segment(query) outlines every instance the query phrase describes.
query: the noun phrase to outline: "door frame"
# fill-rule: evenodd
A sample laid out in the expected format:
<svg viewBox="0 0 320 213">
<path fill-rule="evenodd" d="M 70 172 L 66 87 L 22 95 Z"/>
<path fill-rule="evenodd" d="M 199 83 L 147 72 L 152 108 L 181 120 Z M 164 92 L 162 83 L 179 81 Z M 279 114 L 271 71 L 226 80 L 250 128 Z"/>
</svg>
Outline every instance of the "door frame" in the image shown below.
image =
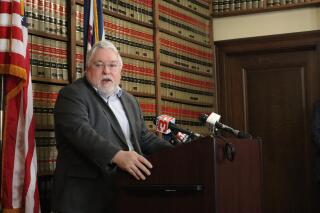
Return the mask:
<svg viewBox="0 0 320 213">
<path fill-rule="evenodd" d="M 247 126 L 247 118 L 246 113 L 251 114 L 245 111 L 243 116 L 237 116 L 238 121 L 233 114 L 230 100 L 239 97 L 234 97 L 230 90 L 229 76 L 230 76 L 228 63 L 227 63 L 230 57 L 240 55 L 245 55 L 286 52 L 295 51 L 312 50 L 316 52 L 316 61 L 315 66 L 317 71 L 314 77 L 318 78 L 320 71 L 320 30 L 313 31 L 276 35 L 247 38 L 219 41 L 214 43 L 216 56 L 216 68 L 217 104 L 217 111 L 222 115 L 224 122 L 233 126 L 241 123 L 245 131 L 248 131 Z M 320 98 L 320 83 L 312 84 L 312 89 L 308 95 L 308 99 L 306 103 L 306 107 L 307 117 L 311 119 L 311 114 L 313 109 L 313 105 L 316 100 Z M 315 208 L 315 194 L 309 196 L 311 199 L 309 204 Z M 248 109 L 245 105 L 243 109 Z M 313 212 L 312 210 L 307 212 Z"/>
</svg>

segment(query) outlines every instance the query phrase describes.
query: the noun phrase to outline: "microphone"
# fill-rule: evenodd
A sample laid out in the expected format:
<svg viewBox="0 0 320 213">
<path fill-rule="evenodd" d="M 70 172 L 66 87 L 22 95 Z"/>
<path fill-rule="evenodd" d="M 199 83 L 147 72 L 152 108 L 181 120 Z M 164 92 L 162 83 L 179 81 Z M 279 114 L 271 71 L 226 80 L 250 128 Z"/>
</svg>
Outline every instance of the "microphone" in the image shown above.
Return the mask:
<svg viewBox="0 0 320 213">
<path fill-rule="evenodd" d="M 172 117 L 167 115 L 160 115 L 153 121 L 156 126 L 156 130 L 161 133 L 165 134 L 169 134 L 171 131 L 175 134 L 182 133 L 191 136 L 192 138 L 196 138 L 200 137 L 200 134 L 192 132 L 192 131 L 185 129 L 181 128 L 175 124 L 175 118 Z"/>
<path fill-rule="evenodd" d="M 160 115 L 153 121 L 156 126 L 156 130 L 161 133 L 165 134 L 169 134 L 171 132 L 171 128 L 169 128 L 176 124 L 174 124 L 175 122 L 175 118 L 171 117 L 167 115 Z"/>
<path fill-rule="evenodd" d="M 252 138 L 252 137 L 249 133 L 243 132 L 239 130 L 234 129 L 224 124 L 219 122 L 221 116 L 215 113 L 211 113 L 209 116 L 203 113 L 201 113 L 199 117 L 199 120 L 203 123 L 207 123 L 213 125 L 214 127 L 222 130 L 232 134 L 236 136 L 238 138 Z"/>
</svg>

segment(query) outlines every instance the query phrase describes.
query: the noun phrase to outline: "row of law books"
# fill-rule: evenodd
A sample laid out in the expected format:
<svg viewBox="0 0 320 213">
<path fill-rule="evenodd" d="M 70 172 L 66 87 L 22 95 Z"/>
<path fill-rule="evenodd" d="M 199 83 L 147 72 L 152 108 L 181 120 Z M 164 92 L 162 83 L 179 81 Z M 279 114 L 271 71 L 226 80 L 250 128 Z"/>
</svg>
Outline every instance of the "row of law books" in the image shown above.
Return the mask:
<svg viewBox="0 0 320 213">
<path fill-rule="evenodd" d="M 138 57 L 149 59 L 153 60 L 154 56 L 154 48 L 153 44 L 150 46 L 142 45 L 139 41 L 133 42 L 119 37 L 115 37 L 110 35 L 106 33 L 105 38 L 107 40 L 111 41 L 116 47 L 119 50 L 120 54 L 126 54 Z"/>
<path fill-rule="evenodd" d="M 186 101 L 201 105 L 213 105 L 215 97 L 213 92 L 214 90 L 214 83 L 213 78 L 203 76 L 185 72 L 180 70 L 164 66 L 160 66 L 161 91 L 161 96 L 163 97 L 172 98 L 176 100 Z"/>
<path fill-rule="evenodd" d="M 66 0 L 26 0 L 26 8 L 25 6 L 28 28 L 29 29 L 44 32 L 61 36 L 66 37 L 67 32 L 66 5 Z"/>
<path fill-rule="evenodd" d="M 83 42 L 84 38 L 84 7 L 81 5 L 76 4 L 75 19 L 76 17 L 76 41 L 79 42 Z"/>
<path fill-rule="evenodd" d="M 124 44 L 118 46 L 121 53 L 129 54 L 150 59 L 154 59 L 154 50 L 153 29 L 129 22 L 129 21 L 118 19 L 108 15 L 104 15 L 104 21 L 105 31 L 106 37 L 110 37 L 115 38 L 112 40 L 119 40 L 118 44 Z"/>
<path fill-rule="evenodd" d="M 36 129 L 54 129 L 54 118 L 53 111 L 58 94 L 59 90 L 64 86 L 52 85 L 36 83 L 33 83 L 33 94 L 34 108 L 34 112 L 36 124 Z"/>
<path fill-rule="evenodd" d="M 84 52 L 83 47 L 79 46 L 76 46 L 76 79 L 80 78 L 84 76 Z"/>
<path fill-rule="evenodd" d="M 160 62 L 162 62 L 183 68 L 189 69 L 199 74 L 213 74 L 213 54 L 211 48 L 196 44 L 173 36 L 165 33 L 160 32 Z"/>
<path fill-rule="evenodd" d="M 210 12 L 210 6 L 211 0 L 183 0 L 185 1 L 177 0 L 169 0 L 168 2 L 172 1 L 179 5 L 183 6 L 190 9 L 191 10 L 201 14 L 204 16 L 209 16 Z"/>
<path fill-rule="evenodd" d="M 267 0 L 266 4 L 268 8 L 269 7 L 280 6 L 286 5 L 289 5 L 301 3 L 315 1 L 317 0 Z"/>
<path fill-rule="evenodd" d="M 161 100 L 161 114 L 165 114 L 173 117 L 176 118 L 176 124 L 177 124 L 183 128 L 188 129 L 194 132 L 198 133 L 202 135 L 207 135 L 210 133 L 208 127 L 203 125 L 199 120 L 199 116 L 201 113 L 210 114 L 213 110 L 214 112 L 213 107 L 201 106 L 199 106 L 168 101 L 163 100 L 162 102 Z"/>
<path fill-rule="evenodd" d="M 30 56 L 30 60 L 31 70 L 32 76 L 47 79 L 64 80 L 68 81 L 68 74 L 67 51 L 67 43 L 62 41 L 44 38 L 32 35 L 29 35 L 29 41 L 31 53 Z"/>
<path fill-rule="evenodd" d="M 156 95 L 155 94 L 155 80 L 154 63 L 147 62 L 145 61 L 141 61 L 134 59 L 123 57 L 122 56 L 123 62 L 122 75 L 122 79 L 121 84 L 122 88 L 129 92 L 136 92 L 142 94 Z"/>
<path fill-rule="evenodd" d="M 163 0 L 160 1 L 158 6 L 159 8 L 159 24 L 160 28 L 168 30 L 171 32 L 178 34 L 182 36 L 198 42 L 201 42 L 205 44 L 209 44 L 210 40 L 209 39 L 210 32 L 209 22 L 210 22 L 209 18 L 204 18 L 190 11 L 180 8 L 175 5 L 170 3 L 170 1 Z"/>
<path fill-rule="evenodd" d="M 121 0 L 110 0 L 106 1 L 102 1 L 102 6 L 105 10 L 110 11 L 114 13 L 120 14 L 129 18 L 146 23 L 152 24 L 153 22 L 153 1 L 151 0 L 133 0 L 129 1 Z"/>
<path fill-rule="evenodd" d="M 56 142 L 55 135 L 54 131 L 36 131 L 35 134 L 37 157 L 38 175 L 49 175 L 53 174 L 54 171 L 56 166 L 56 161 L 57 155 Z"/>
<path fill-rule="evenodd" d="M 263 8 L 264 6 L 264 0 L 213 0 L 213 10 L 214 14 L 226 12 L 230 11 L 241 10 L 254 9 L 259 8 Z"/>
<path fill-rule="evenodd" d="M 231 11 L 246 10 L 261 8 L 267 8 L 271 7 L 289 5 L 313 1 L 311 0 L 213 0 L 212 5 L 213 3 L 213 10 L 214 14 L 217 14 Z"/>
</svg>

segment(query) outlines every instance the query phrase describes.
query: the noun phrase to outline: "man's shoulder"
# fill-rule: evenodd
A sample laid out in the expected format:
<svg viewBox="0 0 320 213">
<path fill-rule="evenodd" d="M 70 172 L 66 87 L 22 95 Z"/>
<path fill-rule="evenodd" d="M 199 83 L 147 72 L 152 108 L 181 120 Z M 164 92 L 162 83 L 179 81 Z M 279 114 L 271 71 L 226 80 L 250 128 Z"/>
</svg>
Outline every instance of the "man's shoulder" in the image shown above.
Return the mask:
<svg viewBox="0 0 320 213">
<path fill-rule="evenodd" d="M 62 88 L 61 92 L 73 92 L 71 91 L 81 92 L 88 89 L 88 88 L 85 82 L 84 78 L 80 78 L 78 79 L 74 82 Z"/>
<path fill-rule="evenodd" d="M 126 91 L 122 90 L 122 94 L 121 97 L 122 101 L 126 102 L 126 103 L 131 105 L 132 107 L 137 108 L 139 107 L 139 104 L 137 98 L 131 94 Z"/>
<path fill-rule="evenodd" d="M 136 101 L 136 98 L 131 94 L 124 90 L 122 90 L 122 97 L 129 99 L 133 101 Z"/>
</svg>

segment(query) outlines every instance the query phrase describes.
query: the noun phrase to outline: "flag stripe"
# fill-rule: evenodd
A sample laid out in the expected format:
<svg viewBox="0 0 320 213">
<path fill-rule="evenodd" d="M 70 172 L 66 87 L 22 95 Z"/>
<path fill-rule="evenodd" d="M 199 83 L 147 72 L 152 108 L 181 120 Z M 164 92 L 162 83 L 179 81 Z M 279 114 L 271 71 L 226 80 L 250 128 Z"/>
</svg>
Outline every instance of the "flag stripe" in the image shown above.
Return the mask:
<svg viewBox="0 0 320 213">
<path fill-rule="evenodd" d="M 21 41 L 14 38 L 12 38 L 9 43 L 7 39 L 0 39 L 0 51 L 3 52 L 9 52 L 18 54 L 23 56 L 24 58 L 25 56 L 25 51 L 23 51 L 24 46 L 22 42 Z M 11 32 L 14 33 L 14 32 L 15 31 Z"/>
<path fill-rule="evenodd" d="M 17 39 L 21 40 L 23 35 L 22 34 L 21 30 L 17 27 L 14 27 L 15 31 L 14 29 L 13 32 L 8 31 L 8 28 L 6 27 L 0 26 L 0 39 L 5 39 L 11 36 L 15 39 Z"/>
<path fill-rule="evenodd" d="M 20 2 L 18 1 L 12 1 L 8 0 L 10 1 L 1 1 L 0 14 L 20 14 L 21 12 Z"/>
<path fill-rule="evenodd" d="M 21 25 L 21 16 L 17 14 L 13 14 L 13 15 L 0 13 L 0 26 L 6 27 L 17 26 Z"/>
</svg>

